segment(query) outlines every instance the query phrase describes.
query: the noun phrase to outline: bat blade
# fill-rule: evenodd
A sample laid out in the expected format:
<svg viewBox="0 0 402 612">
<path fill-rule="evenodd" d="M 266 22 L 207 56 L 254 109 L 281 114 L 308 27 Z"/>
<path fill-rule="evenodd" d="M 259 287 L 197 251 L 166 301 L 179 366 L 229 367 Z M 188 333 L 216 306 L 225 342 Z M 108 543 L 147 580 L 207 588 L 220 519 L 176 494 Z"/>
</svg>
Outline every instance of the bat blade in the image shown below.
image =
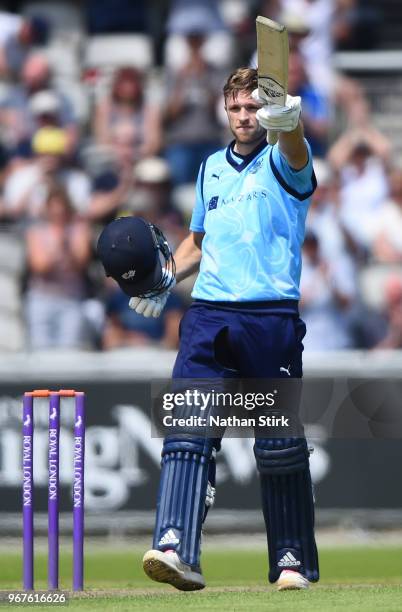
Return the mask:
<svg viewBox="0 0 402 612">
<path fill-rule="evenodd" d="M 259 15 L 256 20 L 258 65 L 258 88 L 260 97 L 266 100 L 268 104 L 277 104 L 284 105 L 286 101 L 288 82 L 288 61 L 289 47 L 287 30 L 284 26 L 274 21 Z M 268 136 L 268 142 L 273 145 L 277 139 L 277 133 L 270 133 Z"/>
</svg>

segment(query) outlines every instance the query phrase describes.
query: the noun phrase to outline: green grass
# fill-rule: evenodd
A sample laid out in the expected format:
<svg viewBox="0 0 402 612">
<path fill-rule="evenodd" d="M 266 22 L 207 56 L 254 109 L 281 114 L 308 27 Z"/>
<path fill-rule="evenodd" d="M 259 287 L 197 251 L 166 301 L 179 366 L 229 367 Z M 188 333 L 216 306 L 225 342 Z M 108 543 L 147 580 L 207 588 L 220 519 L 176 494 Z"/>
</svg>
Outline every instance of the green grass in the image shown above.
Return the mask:
<svg viewBox="0 0 402 612">
<path fill-rule="evenodd" d="M 244 550 L 208 551 L 203 555 L 203 570 L 209 587 L 203 591 L 195 593 L 181 593 L 166 585 L 160 585 L 148 580 L 142 571 L 141 561 L 142 553 L 137 550 L 128 553 L 126 547 L 121 551 L 88 547 L 86 555 L 86 593 L 70 600 L 69 609 L 80 610 L 111 610 L 121 612 L 126 610 L 193 611 L 223 610 L 297 612 L 328 611 L 391 612 L 402 611 L 402 549 L 395 547 L 370 547 L 323 549 L 320 554 L 321 568 L 321 581 L 307 592 L 292 592 L 278 593 L 273 586 L 268 585 L 266 575 L 267 568 L 265 551 Z M 2 550 L 0 554 L 0 590 L 20 589 L 21 559 L 19 554 Z M 46 588 L 46 554 L 39 552 L 36 558 L 36 588 Z M 71 583 L 71 555 L 63 553 L 61 557 L 61 588 L 69 590 Z M 36 610 L 50 608 L 34 606 Z"/>
</svg>

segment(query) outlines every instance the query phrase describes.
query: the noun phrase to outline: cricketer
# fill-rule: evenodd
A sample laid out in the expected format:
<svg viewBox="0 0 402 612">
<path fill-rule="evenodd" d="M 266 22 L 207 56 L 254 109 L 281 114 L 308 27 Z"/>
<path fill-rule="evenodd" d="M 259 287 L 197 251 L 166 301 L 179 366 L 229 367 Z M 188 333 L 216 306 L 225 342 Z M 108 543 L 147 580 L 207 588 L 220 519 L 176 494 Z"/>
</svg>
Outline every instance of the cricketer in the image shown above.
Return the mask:
<svg viewBox="0 0 402 612">
<path fill-rule="evenodd" d="M 175 252 L 176 272 L 158 295 L 132 297 L 129 306 L 146 316 L 159 316 L 172 286 L 199 270 L 192 294 L 193 302 L 180 323 L 180 345 L 173 372 L 173 379 L 234 378 L 302 378 L 302 342 L 306 329 L 298 313 L 299 285 L 306 214 L 316 185 L 310 148 L 303 135 L 300 97 L 287 96 L 285 106 L 267 105 L 258 95 L 256 69 L 240 68 L 230 75 L 224 87 L 225 110 L 234 140 L 225 148 L 209 156 L 200 167 L 196 188 L 196 198 L 188 235 Z M 197 590 L 205 587 L 200 562 L 200 545 L 202 525 L 215 493 L 215 455 L 220 450 L 221 439 L 173 434 L 164 439 L 153 548 L 144 555 L 144 570 L 151 579 L 168 583 L 181 590 Z M 262 508 L 266 525 L 269 563 L 269 579 L 279 590 L 304 589 L 319 579 L 318 558 L 314 533 L 314 508 L 307 442 L 304 437 L 264 438 L 255 439 L 254 452 L 261 483 Z M 279 138 L 275 145 L 266 144 L 266 130 L 277 131 Z"/>
</svg>

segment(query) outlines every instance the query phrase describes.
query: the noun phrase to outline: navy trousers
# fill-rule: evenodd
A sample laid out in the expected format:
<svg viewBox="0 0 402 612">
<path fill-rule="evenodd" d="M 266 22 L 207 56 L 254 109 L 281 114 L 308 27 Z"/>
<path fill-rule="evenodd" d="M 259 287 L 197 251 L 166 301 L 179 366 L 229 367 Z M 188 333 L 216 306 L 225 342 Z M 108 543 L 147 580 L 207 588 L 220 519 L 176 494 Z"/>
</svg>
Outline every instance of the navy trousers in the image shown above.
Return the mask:
<svg viewBox="0 0 402 612">
<path fill-rule="evenodd" d="M 180 330 L 180 347 L 173 372 L 173 378 L 288 378 L 289 376 L 298 378 L 302 377 L 302 355 L 303 347 L 302 340 L 306 331 L 304 323 L 298 316 L 297 307 L 293 303 L 263 307 L 238 309 L 229 307 L 215 307 L 209 303 L 195 301 L 191 306 L 181 321 Z"/>
<path fill-rule="evenodd" d="M 306 331 L 304 323 L 299 317 L 296 302 L 289 301 L 242 305 L 222 304 L 217 305 L 196 300 L 180 322 L 180 347 L 173 371 L 173 377 L 180 384 L 178 379 L 251 379 L 302 378 L 302 341 Z M 314 510 L 307 445 L 303 436 L 271 439 L 256 438 L 254 451 L 261 482 L 262 502 L 267 531 L 269 562 L 270 567 L 269 580 L 275 582 L 283 569 L 294 569 L 300 571 L 311 581 L 319 580 L 318 559 L 314 536 Z M 157 507 L 157 516 L 154 537 L 154 548 L 161 550 L 174 549 L 183 562 L 199 571 L 201 526 L 206 514 L 208 491 L 215 487 L 214 450 L 219 451 L 221 439 L 184 434 L 168 436 L 165 440 L 162 455 L 162 468 Z"/>
</svg>

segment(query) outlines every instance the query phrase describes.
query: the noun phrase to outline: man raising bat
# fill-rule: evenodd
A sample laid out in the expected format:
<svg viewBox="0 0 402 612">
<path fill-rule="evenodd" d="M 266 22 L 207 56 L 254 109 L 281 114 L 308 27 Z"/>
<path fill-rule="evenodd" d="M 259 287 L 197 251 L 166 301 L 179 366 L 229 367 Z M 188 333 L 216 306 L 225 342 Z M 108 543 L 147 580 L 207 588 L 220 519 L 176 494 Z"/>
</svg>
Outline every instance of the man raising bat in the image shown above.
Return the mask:
<svg viewBox="0 0 402 612">
<path fill-rule="evenodd" d="M 181 322 L 180 346 L 173 372 L 173 379 L 246 379 L 301 378 L 304 325 L 298 311 L 301 253 L 307 212 L 316 184 L 309 145 L 303 136 L 300 99 L 288 96 L 284 105 L 266 105 L 259 96 L 257 70 L 242 67 L 231 74 L 224 87 L 225 110 L 234 139 L 228 146 L 205 159 L 200 168 L 196 188 L 196 198 L 188 235 L 175 254 L 177 283 L 199 269 L 192 295 L 194 301 Z M 213 501 L 215 489 L 215 456 L 221 445 L 220 438 L 188 433 L 169 435 L 164 440 L 153 546 L 144 556 L 144 570 L 152 580 L 169 583 L 181 590 L 203 589 L 205 584 L 200 565 L 200 545 L 202 524 Z M 270 570 L 269 579 L 281 590 L 306 588 L 319 577 L 317 552 L 314 535 L 314 512 L 308 448 L 304 435 L 272 438 L 267 435 L 255 439 L 254 452 L 261 483 L 262 505 L 267 531 Z M 159 316 L 164 301 L 160 291 L 158 296 L 139 296 L 131 298 L 130 307 L 147 316 Z M 266 129 L 279 134 L 278 143 L 272 146 L 266 142 Z"/>
</svg>

